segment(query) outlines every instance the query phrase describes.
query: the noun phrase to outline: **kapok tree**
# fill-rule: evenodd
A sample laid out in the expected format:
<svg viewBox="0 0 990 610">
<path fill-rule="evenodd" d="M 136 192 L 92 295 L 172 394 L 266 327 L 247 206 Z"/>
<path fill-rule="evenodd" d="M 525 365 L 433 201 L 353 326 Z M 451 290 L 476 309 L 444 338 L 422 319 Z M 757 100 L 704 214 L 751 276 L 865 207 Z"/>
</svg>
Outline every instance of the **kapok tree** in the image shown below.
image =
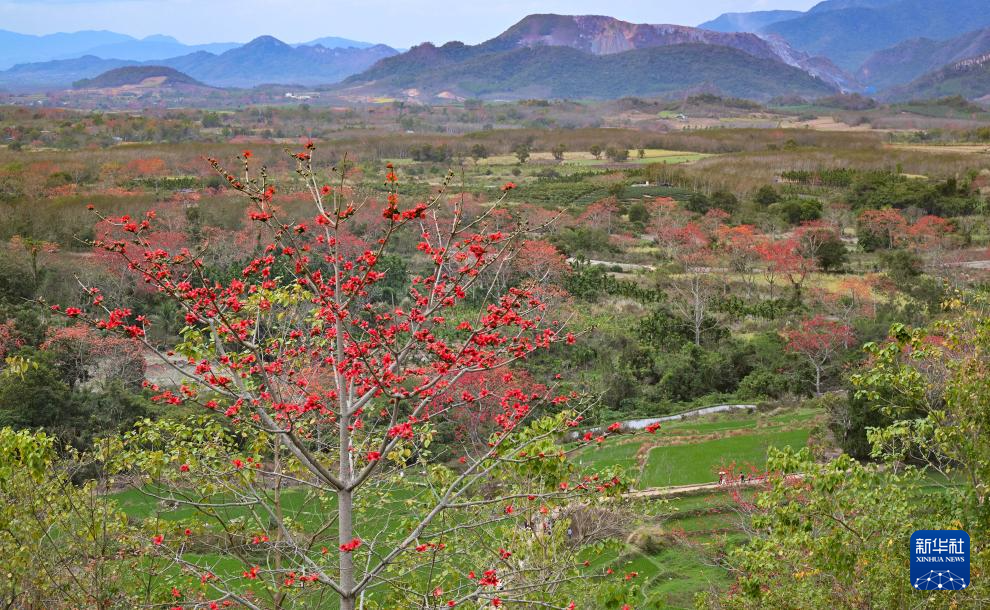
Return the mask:
<svg viewBox="0 0 990 610">
<path fill-rule="evenodd" d="M 797 238 L 792 237 L 788 239 L 781 239 L 763 242 L 756 247 L 764 266 L 764 276 L 770 288 L 770 297 L 773 298 L 774 285 L 778 278 L 783 277 L 789 280 L 795 295 L 799 295 L 804 282 L 809 274 L 816 269 L 816 262 L 803 254 L 801 245 Z"/>
<path fill-rule="evenodd" d="M 721 275 L 714 270 L 721 262 L 717 251 L 712 248 L 711 238 L 699 224 L 689 222 L 674 233 L 673 238 L 668 242 L 674 253 L 674 257 L 684 268 L 685 272 L 682 277 L 673 279 L 668 286 L 672 298 L 670 304 L 673 310 L 690 324 L 694 332 L 694 343 L 700 346 L 703 333 L 716 325 L 710 314 L 716 298 L 724 289 L 724 282 Z"/>
<path fill-rule="evenodd" d="M 897 247 L 903 240 L 907 232 L 908 222 L 898 210 L 887 208 L 876 210 L 867 210 L 861 213 L 857 219 L 858 227 L 859 242 L 862 247 L 869 251 L 880 249 L 889 249 Z"/>
<path fill-rule="evenodd" d="M 815 372 L 815 395 L 821 395 L 821 380 L 826 367 L 841 350 L 850 348 L 854 340 L 854 335 L 851 327 L 840 322 L 819 315 L 803 320 L 795 327 L 785 331 L 786 345 L 788 351 L 805 356 L 814 368 Z"/>
<path fill-rule="evenodd" d="M 721 248 L 725 252 L 727 264 L 732 271 L 740 276 L 746 287 L 748 295 L 752 297 L 755 291 L 756 279 L 762 257 L 758 247 L 767 239 L 754 225 L 739 225 L 734 227 L 722 226 L 717 237 Z"/>
<path fill-rule="evenodd" d="M 327 607 L 445 608 L 460 605 L 572 608 L 592 594 L 577 586 L 602 573 L 578 560 L 579 541 L 567 539 L 569 515 L 621 490 L 623 482 L 614 472 L 577 474 L 569 463 L 559 433 L 579 423 L 584 398 L 561 390 L 559 379 L 533 379 L 513 372 L 535 353 L 575 341 L 534 290 L 517 285 L 498 292 L 497 269 L 509 267 L 524 230 L 505 232 L 489 229 L 500 202 L 470 217 L 441 193 L 430 201 L 402 206 L 393 169 L 388 165 L 379 225 L 363 234 L 373 247 L 351 254 L 343 240 L 352 219 L 375 201 L 345 197 L 343 170 L 331 168 L 332 187 L 313 161 L 314 144 L 292 156 L 313 200 L 313 217 L 290 220 L 278 206 L 275 187 L 244 151 L 237 175 L 210 161 L 232 187 L 252 202 L 251 219 L 267 232 L 266 244 L 235 279 L 211 278 L 198 253 L 184 247 L 172 252 L 153 244 L 154 219 L 107 218 L 123 235 L 97 244 L 125 260 L 130 270 L 178 305 L 184 318 L 183 341 L 161 357 L 184 379 L 179 387 L 149 386 L 160 403 L 201 407 L 206 414 L 196 421 L 145 423 L 121 442 L 119 469 L 138 475 L 141 489 L 167 507 L 187 511 L 145 521 L 146 581 L 161 585 L 148 602 L 200 608 L 235 603 L 248 608 Z M 147 342 L 148 318 L 107 303 L 97 287 L 86 287 L 92 306 L 64 309 L 64 315 Z M 402 232 L 414 234 L 415 252 L 398 252 L 418 266 L 402 302 L 375 301 L 373 287 L 387 278 L 379 262 L 402 243 Z M 462 421 L 474 410 L 491 427 L 486 442 L 454 440 L 437 453 L 431 442 L 444 419 Z"/>
</svg>

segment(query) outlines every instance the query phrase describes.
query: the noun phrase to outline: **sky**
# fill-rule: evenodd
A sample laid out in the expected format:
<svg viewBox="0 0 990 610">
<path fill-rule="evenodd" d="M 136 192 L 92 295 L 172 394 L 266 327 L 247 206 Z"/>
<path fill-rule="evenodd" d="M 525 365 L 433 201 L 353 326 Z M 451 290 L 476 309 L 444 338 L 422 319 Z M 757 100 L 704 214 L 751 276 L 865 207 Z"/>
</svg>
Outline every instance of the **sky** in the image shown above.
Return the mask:
<svg viewBox="0 0 990 610">
<path fill-rule="evenodd" d="M 142 37 L 153 34 L 168 34 L 187 44 L 214 42 L 243 42 L 267 33 L 287 42 L 303 42 L 327 35 L 407 47 L 426 41 L 441 43 L 456 39 L 471 44 L 492 38 L 520 19 L 531 13 L 606 14 L 632 22 L 695 25 L 724 13 L 774 9 L 806 10 L 818 0 L 608 0 L 411 0 L 0 0 L 0 29 L 31 34 L 44 34 L 92 29 L 109 30 Z"/>
</svg>

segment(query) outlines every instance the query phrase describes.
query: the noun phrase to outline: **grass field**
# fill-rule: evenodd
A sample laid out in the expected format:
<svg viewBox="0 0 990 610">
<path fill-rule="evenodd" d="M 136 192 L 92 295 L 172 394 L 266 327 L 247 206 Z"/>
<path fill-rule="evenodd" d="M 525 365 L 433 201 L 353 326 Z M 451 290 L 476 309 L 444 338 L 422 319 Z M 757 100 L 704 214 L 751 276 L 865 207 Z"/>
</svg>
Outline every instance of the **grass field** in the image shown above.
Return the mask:
<svg viewBox="0 0 990 610">
<path fill-rule="evenodd" d="M 760 470 L 765 465 L 767 450 L 770 446 L 799 448 L 807 445 L 809 429 L 796 430 L 744 435 L 691 444 L 656 447 L 650 450 L 649 457 L 640 479 L 640 485 L 644 488 L 697 483 L 707 483 L 717 481 L 717 471 L 719 467 L 734 463 L 740 466 L 751 465 Z"/>
<path fill-rule="evenodd" d="M 580 453 L 578 459 L 581 464 L 600 466 L 621 466 L 627 469 L 638 489 L 664 486 L 708 483 L 716 481 L 718 468 L 733 462 L 740 466 L 746 465 L 761 469 L 765 463 L 767 449 L 771 446 L 800 448 L 806 445 L 818 411 L 811 409 L 798 409 L 771 415 L 744 413 L 731 414 L 665 423 L 658 435 L 638 434 L 617 436 Z"/>
<path fill-rule="evenodd" d="M 729 574 L 717 565 L 713 558 L 745 540 L 741 516 L 736 510 L 736 501 L 727 489 L 664 500 L 638 500 L 627 508 L 633 516 L 634 527 L 662 533 L 664 542 L 657 547 L 643 549 L 624 539 L 613 539 L 587 557 L 593 565 L 622 575 L 635 572 L 643 594 L 642 603 L 651 607 L 692 608 L 695 593 L 730 584 Z M 642 433 L 613 436 L 606 443 L 578 452 L 579 464 L 597 469 L 617 465 L 626 468 L 637 488 L 713 482 L 718 466 L 732 461 L 762 467 L 768 446 L 804 446 L 820 412 L 812 409 L 794 409 L 776 413 L 734 413 L 670 422 L 657 434 Z M 170 522 L 193 515 L 192 509 L 168 509 L 137 489 L 115 494 L 120 506 L 133 519 L 156 517 Z M 322 519 L 312 511 L 326 512 L 334 507 L 315 503 L 303 491 L 287 490 L 284 495 L 286 509 L 301 523 Z M 235 559 L 202 553 L 188 558 L 218 574 L 236 576 L 244 567 Z M 396 509 L 409 495 L 392 488 L 385 501 L 366 508 L 366 524 L 376 521 L 376 512 Z M 248 517 L 245 509 L 230 509 L 229 519 Z M 332 608 L 336 605 L 329 599 L 320 599 L 318 607 Z M 395 526 L 383 521 L 381 527 Z"/>
<path fill-rule="evenodd" d="M 643 433 L 615 437 L 582 453 L 580 459 L 586 463 L 623 466 L 635 477 L 638 489 L 657 486 L 715 482 L 719 465 L 734 461 L 739 465 L 750 464 L 758 468 L 765 465 L 767 447 L 788 445 L 797 448 L 805 445 L 821 411 L 803 408 L 770 414 L 754 413 L 725 414 L 667 423 L 656 436 Z M 729 574 L 717 565 L 715 558 L 746 539 L 742 529 L 743 519 L 729 490 L 717 491 L 662 500 L 640 500 L 636 507 L 647 526 L 670 534 L 673 541 L 652 553 L 619 541 L 609 544 L 600 560 L 603 565 L 611 565 L 615 571 L 637 572 L 644 593 L 642 603 L 648 607 L 693 608 L 695 594 L 714 588 L 723 588 L 732 583 Z M 645 449 L 645 464 L 639 465 Z M 661 444 L 647 450 L 654 443 Z"/>
</svg>

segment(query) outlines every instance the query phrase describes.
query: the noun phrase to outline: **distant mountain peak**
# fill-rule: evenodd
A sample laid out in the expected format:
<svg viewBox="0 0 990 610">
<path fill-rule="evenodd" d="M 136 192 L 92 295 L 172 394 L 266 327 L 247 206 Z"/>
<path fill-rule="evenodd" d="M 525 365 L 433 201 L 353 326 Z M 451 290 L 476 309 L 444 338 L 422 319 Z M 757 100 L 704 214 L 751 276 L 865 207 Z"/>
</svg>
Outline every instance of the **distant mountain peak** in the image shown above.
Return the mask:
<svg viewBox="0 0 990 610">
<path fill-rule="evenodd" d="M 715 19 L 702 23 L 697 27 L 704 29 L 722 32 L 746 32 L 759 33 L 764 28 L 772 24 L 801 16 L 803 12 L 790 10 L 769 10 L 765 11 L 724 13 Z"/>
<path fill-rule="evenodd" d="M 171 36 L 159 34 L 155 34 L 153 35 L 149 35 L 142 39 L 142 41 L 147 42 L 161 42 L 173 44 L 181 44 L 177 39 Z"/>
<path fill-rule="evenodd" d="M 777 61 L 800 69 L 841 89 L 852 89 L 858 86 L 853 78 L 833 65 L 826 58 L 816 58 L 794 49 L 783 39 L 767 37 L 745 32 L 721 32 L 671 24 L 639 24 L 601 15 L 576 15 L 539 14 L 527 16 L 498 36 L 482 45 L 503 48 L 514 46 L 565 46 L 596 55 L 606 55 L 641 49 L 682 44 L 702 44 L 726 46 L 748 53 L 759 58 Z"/>
<path fill-rule="evenodd" d="M 270 35 L 262 35 L 250 41 L 241 47 L 241 49 L 268 48 L 287 49 L 291 49 L 291 46 L 275 37 Z"/>
<path fill-rule="evenodd" d="M 724 91 L 731 95 L 764 97 L 768 89 L 781 90 L 780 82 L 820 93 L 844 90 L 852 79 L 823 58 L 813 58 L 792 48 L 782 39 L 766 40 L 751 33 L 724 33 L 671 24 L 637 24 L 602 15 L 564 15 L 551 13 L 528 15 L 497 36 L 476 46 L 454 41 L 439 47 L 430 43 L 419 44 L 403 54 L 381 60 L 366 72 L 354 76 L 340 85 L 356 96 L 366 95 L 362 91 L 407 95 L 456 95 L 462 97 L 484 95 L 498 99 L 525 97 L 602 97 L 659 94 L 674 91 Z"/>
</svg>

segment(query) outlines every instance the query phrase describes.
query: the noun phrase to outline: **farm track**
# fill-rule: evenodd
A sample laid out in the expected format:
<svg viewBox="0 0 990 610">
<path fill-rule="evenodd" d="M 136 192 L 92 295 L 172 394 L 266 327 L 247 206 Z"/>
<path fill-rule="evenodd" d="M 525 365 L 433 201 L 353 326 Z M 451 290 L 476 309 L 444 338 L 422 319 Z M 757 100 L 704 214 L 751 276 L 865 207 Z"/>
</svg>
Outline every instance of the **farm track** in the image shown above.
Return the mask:
<svg viewBox="0 0 990 610">
<path fill-rule="evenodd" d="M 716 482 L 710 483 L 657 487 L 627 492 L 621 496 L 626 499 L 658 499 L 676 497 L 684 495 L 690 495 L 707 491 L 728 490 L 751 487 L 756 487 L 765 483 L 765 478 L 758 478 L 740 482 L 734 482 L 726 484 L 721 484 Z M 785 476 L 787 480 L 801 480 L 804 475 L 797 473 Z"/>
</svg>

